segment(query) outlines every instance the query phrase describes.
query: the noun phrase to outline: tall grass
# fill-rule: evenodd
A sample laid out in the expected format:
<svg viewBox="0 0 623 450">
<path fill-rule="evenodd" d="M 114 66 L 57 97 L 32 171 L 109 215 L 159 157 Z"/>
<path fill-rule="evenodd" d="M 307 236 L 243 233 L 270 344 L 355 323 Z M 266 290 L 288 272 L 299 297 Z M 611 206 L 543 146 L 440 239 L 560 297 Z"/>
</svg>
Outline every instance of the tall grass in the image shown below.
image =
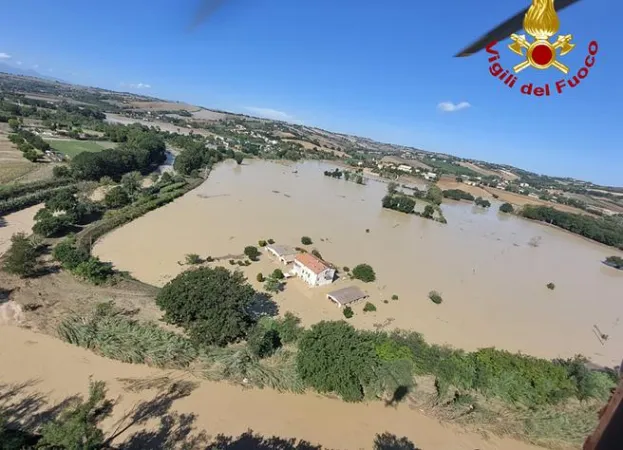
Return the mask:
<svg viewBox="0 0 623 450">
<path fill-rule="evenodd" d="M 152 323 L 141 323 L 126 316 L 123 312 L 116 310 L 109 304 L 104 304 L 99 306 L 97 311 L 89 317 L 83 318 L 74 316 L 62 321 L 58 328 L 58 333 L 61 339 L 72 344 L 89 349 L 105 357 L 129 363 L 141 363 L 162 368 L 186 368 L 197 356 L 197 351 L 187 338 L 163 329 Z"/>
<path fill-rule="evenodd" d="M 225 380 L 244 385 L 300 393 L 304 391 L 304 386 L 298 374 L 296 367 L 295 352 L 286 348 L 279 348 L 271 358 L 260 359 L 249 350 L 248 345 L 241 345 L 224 348 L 213 347 L 207 350 L 200 358 L 203 376 L 208 379 L 217 381 Z"/>
</svg>

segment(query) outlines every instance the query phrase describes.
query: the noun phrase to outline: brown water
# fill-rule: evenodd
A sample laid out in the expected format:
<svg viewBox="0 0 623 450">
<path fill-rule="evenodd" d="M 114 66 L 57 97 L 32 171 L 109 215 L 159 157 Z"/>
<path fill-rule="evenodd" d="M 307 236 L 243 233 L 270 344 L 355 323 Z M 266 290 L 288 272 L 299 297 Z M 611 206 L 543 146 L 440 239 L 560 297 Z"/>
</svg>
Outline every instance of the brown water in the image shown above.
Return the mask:
<svg viewBox="0 0 623 450">
<path fill-rule="evenodd" d="M 348 403 L 314 394 L 300 395 L 259 389 L 247 390 L 224 383 L 201 381 L 186 372 L 166 371 L 104 359 L 87 350 L 72 346 L 49 336 L 10 326 L 0 326 L 0 340 L 11 345 L 0 345 L 0 390 L 18 387 L 19 399 L 28 398 L 29 411 L 33 415 L 74 395 L 87 395 L 89 377 L 106 383 L 108 398 L 115 401 L 112 417 L 106 419 L 102 427 L 107 436 L 120 432 L 114 443 L 120 444 L 136 433 L 168 430 L 170 438 L 184 437 L 186 428 L 193 437 L 203 430 L 212 438 L 221 433 L 234 438 L 250 429 L 266 438 L 299 439 L 336 449 L 370 449 L 375 434 L 387 432 L 407 437 L 423 450 L 537 450 L 541 448 L 515 441 L 466 431 L 451 425 L 444 425 L 406 404 L 401 404 L 394 408 L 385 406 L 382 402 L 363 404 Z M 156 401 L 163 390 L 156 389 L 132 391 L 127 388 L 129 383 L 153 384 L 168 380 L 167 384 L 187 382 L 197 383 L 189 396 L 177 399 Z M 156 439 L 143 444 L 140 448 L 167 448 Z M 179 438 L 170 449 L 182 448 Z M 174 419 L 177 414 L 183 414 L 187 420 Z M 44 403 L 40 409 L 38 401 L 40 395 Z"/>
<path fill-rule="evenodd" d="M 380 204 L 387 185 L 371 180 L 366 186 L 322 176 L 330 166 L 315 161 L 286 165 L 253 160 L 237 167 L 233 162 L 217 166 L 203 186 L 172 203 L 112 232 L 95 246 L 95 253 L 146 282 L 161 285 L 184 269 L 179 263 L 187 253 L 216 256 L 241 253 L 245 245 L 255 245 L 259 239 L 273 238 L 281 244 L 300 245 L 301 235 L 310 236 L 324 258 L 340 267 L 366 262 L 375 267 L 377 282 L 363 285 L 378 309 L 373 313 L 362 313 L 362 304 L 355 305 L 354 325 L 365 328 L 394 327 L 418 330 L 431 342 L 446 343 L 466 349 L 493 346 L 545 357 L 570 357 L 580 352 L 600 364 L 619 365 L 623 340 L 623 328 L 619 320 L 623 312 L 623 273 L 600 263 L 606 256 L 621 253 L 554 228 L 497 213 L 498 203 L 487 211 L 462 203 L 443 204 L 447 225 L 382 209 Z M 292 280 L 276 298 L 283 312 L 292 310 L 308 324 L 324 319 L 335 320 L 343 318 L 340 310 L 326 300 L 325 292 L 354 283 L 342 279 L 329 288 L 307 288 L 298 280 Z M 243 270 L 254 284 L 257 272 L 269 273 L 277 266 L 266 258 Z M 426 297 L 431 289 L 442 293 L 444 302 L 436 306 Z M 610 338 L 602 345 L 593 332 L 594 325 Z M 551 281 L 557 286 L 552 292 L 545 286 Z M 391 300 L 392 293 L 400 296 L 398 301 Z"/>
</svg>

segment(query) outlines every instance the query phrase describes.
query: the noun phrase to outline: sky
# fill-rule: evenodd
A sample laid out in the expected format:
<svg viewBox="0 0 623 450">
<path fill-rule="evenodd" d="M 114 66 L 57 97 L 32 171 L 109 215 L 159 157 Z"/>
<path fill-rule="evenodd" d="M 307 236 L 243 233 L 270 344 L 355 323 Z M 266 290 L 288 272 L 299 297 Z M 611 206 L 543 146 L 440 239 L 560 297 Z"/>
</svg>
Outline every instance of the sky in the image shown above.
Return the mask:
<svg viewBox="0 0 623 450">
<path fill-rule="evenodd" d="M 623 185 L 623 151 L 620 131 L 623 96 L 620 79 L 623 74 L 623 36 L 617 29 L 623 19 L 623 3 L 613 0 L 586 0 L 560 13 L 561 34 L 572 34 L 575 49 L 559 59 L 571 68 L 568 76 L 553 68 L 542 72 L 530 67 L 519 74 L 516 86 L 510 90 L 489 73 L 488 54 L 484 51 L 469 58 L 453 58 L 454 54 L 503 20 L 527 6 L 528 0 L 365 1 L 345 0 L 227 0 L 205 23 L 193 30 L 188 30 L 199 0 L 108 0 L 103 2 L 26 0 L 5 3 L 0 20 L 0 61 L 79 84 L 139 93 L 218 109 L 278 119 L 454 155 L 512 165 L 544 174 L 573 177 L 609 185 Z M 519 85 L 531 82 L 539 86 L 573 76 L 582 67 L 592 40 L 600 44 L 595 64 L 578 86 L 547 97 L 521 95 Z M 509 68 L 523 60 L 508 49 L 508 40 L 497 44 L 502 67 Z"/>
</svg>

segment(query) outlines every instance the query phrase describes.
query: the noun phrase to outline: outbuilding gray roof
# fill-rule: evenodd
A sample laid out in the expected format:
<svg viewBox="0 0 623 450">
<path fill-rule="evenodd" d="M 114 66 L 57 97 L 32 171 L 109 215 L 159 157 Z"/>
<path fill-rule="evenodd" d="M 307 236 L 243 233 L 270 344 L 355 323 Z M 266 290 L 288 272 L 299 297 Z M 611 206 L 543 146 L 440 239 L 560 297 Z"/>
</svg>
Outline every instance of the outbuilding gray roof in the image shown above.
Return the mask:
<svg viewBox="0 0 623 450">
<path fill-rule="evenodd" d="M 367 297 L 368 297 L 368 294 L 355 286 L 348 287 L 333 291 L 327 294 L 327 297 L 337 302 L 342 305 L 345 305 Z"/>
<path fill-rule="evenodd" d="M 287 256 L 294 255 L 298 252 L 295 249 L 287 245 L 273 244 L 271 245 L 266 245 L 267 249 L 271 249 L 274 252 L 279 256 Z"/>
</svg>

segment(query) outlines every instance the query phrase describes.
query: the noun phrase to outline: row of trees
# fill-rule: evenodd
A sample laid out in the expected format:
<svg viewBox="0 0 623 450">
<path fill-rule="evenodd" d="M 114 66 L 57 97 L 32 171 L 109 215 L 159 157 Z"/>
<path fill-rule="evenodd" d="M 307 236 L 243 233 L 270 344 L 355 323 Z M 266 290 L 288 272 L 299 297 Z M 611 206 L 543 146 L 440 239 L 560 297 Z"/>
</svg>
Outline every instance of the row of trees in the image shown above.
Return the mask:
<svg viewBox="0 0 623 450">
<path fill-rule="evenodd" d="M 623 249 L 623 222 L 613 217 L 592 217 L 587 215 L 570 213 L 557 210 L 551 207 L 534 205 L 525 205 L 520 212 L 523 217 L 551 224 L 593 240 L 607 245 Z"/>
<path fill-rule="evenodd" d="M 442 193 L 444 198 L 449 198 L 458 201 L 463 200 L 474 201 L 475 197 L 471 194 L 465 191 L 458 189 L 453 189 L 449 190 L 444 190 Z"/>
</svg>

